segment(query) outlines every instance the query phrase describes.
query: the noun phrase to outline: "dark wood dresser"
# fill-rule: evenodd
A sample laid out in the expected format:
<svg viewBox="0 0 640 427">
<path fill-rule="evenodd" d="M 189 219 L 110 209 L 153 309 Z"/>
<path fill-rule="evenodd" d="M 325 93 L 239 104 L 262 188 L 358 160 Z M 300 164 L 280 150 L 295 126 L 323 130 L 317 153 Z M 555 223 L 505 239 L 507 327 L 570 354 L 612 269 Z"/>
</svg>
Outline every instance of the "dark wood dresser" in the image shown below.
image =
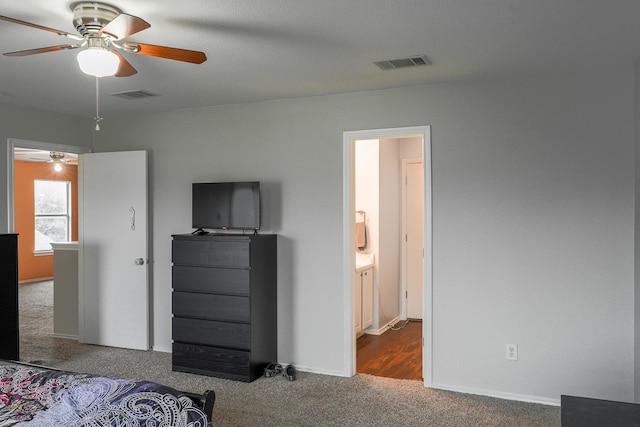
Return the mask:
<svg viewBox="0 0 640 427">
<path fill-rule="evenodd" d="M 2 327 L 0 327 L 0 359 L 19 360 L 19 330 L 18 307 L 18 234 L 0 234 L 0 313 L 2 313 Z"/>
<path fill-rule="evenodd" d="M 219 377 L 246 382 L 250 382 L 263 375 L 264 369 L 269 363 L 277 361 L 277 235 L 172 235 L 172 310 L 173 314 L 172 325 L 173 348 L 172 363 L 173 370 Z"/>
</svg>

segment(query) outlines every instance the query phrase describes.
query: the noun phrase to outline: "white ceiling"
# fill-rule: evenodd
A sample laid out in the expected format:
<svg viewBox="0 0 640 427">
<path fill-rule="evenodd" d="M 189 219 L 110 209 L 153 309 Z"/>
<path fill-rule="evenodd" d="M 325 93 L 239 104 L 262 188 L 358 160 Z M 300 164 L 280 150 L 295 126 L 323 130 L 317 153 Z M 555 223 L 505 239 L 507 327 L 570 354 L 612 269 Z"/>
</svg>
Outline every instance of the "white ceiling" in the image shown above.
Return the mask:
<svg viewBox="0 0 640 427">
<path fill-rule="evenodd" d="M 51 152 L 42 150 L 22 148 L 20 147 L 14 147 L 14 160 L 17 160 L 29 162 L 52 162 Z M 59 155 L 63 155 L 62 160 L 65 164 L 77 165 L 78 161 L 78 155 L 73 153 L 65 153 L 55 152 Z"/>
<path fill-rule="evenodd" d="M 125 40 L 203 51 L 209 56 L 205 63 L 198 65 L 139 55 L 124 54 L 139 73 L 131 77 L 101 79 L 100 114 L 106 117 L 110 111 L 151 112 L 425 84 L 432 82 L 493 78 L 504 78 L 560 72 L 579 72 L 600 67 L 613 67 L 633 64 L 640 55 L 640 0 L 267 0 L 263 1 L 223 0 L 113 0 L 112 4 L 126 13 L 144 18 L 152 27 Z M 80 72 L 75 59 L 78 50 L 68 50 L 23 57 L 0 56 L 0 102 L 36 107 L 91 118 L 95 116 L 95 79 Z M 0 8 L 0 14 L 69 32 L 76 32 L 71 22 L 70 0 L 5 0 Z M 41 30 L 0 20 L 0 53 L 70 43 L 69 39 Z M 417 68 L 381 71 L 372 62 L 425 54 L 434 64 Z M 161 96 L 128 101 L 108 94 L 141 89 Z"/>
</svg>

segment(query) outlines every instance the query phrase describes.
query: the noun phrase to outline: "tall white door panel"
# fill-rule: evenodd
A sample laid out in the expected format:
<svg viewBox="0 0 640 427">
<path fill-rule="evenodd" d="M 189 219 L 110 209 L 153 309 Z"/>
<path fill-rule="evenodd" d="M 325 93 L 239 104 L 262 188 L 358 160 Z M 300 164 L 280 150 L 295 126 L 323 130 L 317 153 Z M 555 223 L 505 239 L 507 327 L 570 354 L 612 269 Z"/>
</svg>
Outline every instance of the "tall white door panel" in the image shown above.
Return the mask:
<svg viewBox="0 0 640 427">
<path fill-rule="evenodd" d="M 145 350 L 150 346 L 148 260 L 147 151 L 132 151 L 127 152 L 92 153 L 80 155 L 79 168 L 81 186 L 79 196 L 79 285 L 80 289 L 79 336 L 81 342 L 109 346 Z"/>
<path fill-rule="evenodd" d="M 406 312 L 407 318 L 418 319 L 423 319 L 423 257 L 424 253 L 423 230 L 424 205 L 423 198 L 424 191 L 423 178 L 423 163 L 406 163 L 406 204 L 405 208 L 406 228 L 405 242 L 406 246 L 406 259 L 405 272 L 407 280 L 407 307 Z"/>
</svg>

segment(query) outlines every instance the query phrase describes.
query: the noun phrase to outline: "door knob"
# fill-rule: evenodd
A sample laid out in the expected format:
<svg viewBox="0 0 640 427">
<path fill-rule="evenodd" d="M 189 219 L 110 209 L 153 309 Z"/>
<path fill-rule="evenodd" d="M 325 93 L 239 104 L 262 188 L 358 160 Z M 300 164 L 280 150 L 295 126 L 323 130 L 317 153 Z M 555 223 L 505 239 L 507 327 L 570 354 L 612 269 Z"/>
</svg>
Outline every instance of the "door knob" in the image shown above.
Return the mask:
<svg viewBox="0 0 640 427">
<path fill-rule="evenodd" d="M 144 259 L 142 258 L 138 258 L 134 261 L 135 265 L 144 265 Z"/>
</svg>

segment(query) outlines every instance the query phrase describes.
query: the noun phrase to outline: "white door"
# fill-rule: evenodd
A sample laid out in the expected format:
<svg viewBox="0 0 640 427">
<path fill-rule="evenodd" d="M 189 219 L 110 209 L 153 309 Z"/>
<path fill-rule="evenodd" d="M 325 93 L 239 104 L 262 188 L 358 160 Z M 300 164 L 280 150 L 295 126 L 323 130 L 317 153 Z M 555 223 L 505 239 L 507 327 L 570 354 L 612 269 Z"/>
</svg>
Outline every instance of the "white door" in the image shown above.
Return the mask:
<svg viewBox="0 0 640 427">
<path fill-rule="evenodd" d="M 79 334 L 80 342 L 109 346 L 145 350 L 149 349 L 149 309 L 147 191 L 147 151 L 131 151 L 127 152 L 95 153 L 81 155 L 79 161 L 80 186 L 79 199 Z"/>
<path fill-rule="evenodd" d="M 405 269 L 407 290 L 406 313 L 407 318 L 418 319 L 423 319 L 423 246 L 423 214 L 424 210 L 423 193 L 423 163 L 406 163 L 406 191 L 405 204 L 406 234 L 405 239 L 406 249 L 405 253 L 406 261 Z"/>
</svg>

